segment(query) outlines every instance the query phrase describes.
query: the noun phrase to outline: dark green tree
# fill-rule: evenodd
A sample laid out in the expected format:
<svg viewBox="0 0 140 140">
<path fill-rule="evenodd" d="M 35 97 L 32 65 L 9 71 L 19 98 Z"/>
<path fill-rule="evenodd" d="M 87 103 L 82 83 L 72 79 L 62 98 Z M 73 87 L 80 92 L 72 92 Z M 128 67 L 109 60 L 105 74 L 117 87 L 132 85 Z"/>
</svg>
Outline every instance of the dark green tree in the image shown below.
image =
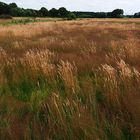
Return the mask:
<svg viewBox="0 0 140 140">
<path fill-rule="evenodd" d="M 20 8 L 16 7 L 18 8 L 12 8 L 11 11 L 11 15 L 14 16 L 26 16 L 26 11 L 24 9 Z"/>
<path fill-rule="evenodd" d="M 43 17 L 49 16 L 49 11 L 44 7 L 42 7 L 39 11 L 39 15 Z"/>
<path fill-rule="evenodd" d="M 37 17 L 38 15 L 37 10 L 31 9 L 25 9 L 24 12 L 25 16 L 30 17 Z"/>
<path fill-rule="evenodd" d="M 58 17 L 59 13 L 58 15 L 58 10 L 54 8 L 52 8 L 49 12 L 50 16 L 53 17 Z"/>
<path fill-rule="evenodd" d="M 67 9 L 63 7 L 62 7 L 58 9 L 58 13 L 60 17 L 67 17 L 69 13 L 69 11 L 67 11 Z"/>
<path fill-rule="evenodd" d="M 123 17 L 124 11 L 121 9 L 115 9 L 115 10 L 111 12 L 112 19 L 113 18 L 119 18 Z"/>
<path fill-rule="evenodd" d="M 134 18 L 140 18 L 140 12 L 134 14 Z"/>
<path fill-rule="evenodd" d="M 10 9 L 15 8 L 17 8 L 18 7 L 16 3 L 10 3 L 9 5 Z"/>
<path fill-rule="evenodd" d="M 10 6 L 2 2 L 0 2 L 0 14 L 10 14 Z"/>
</svg>

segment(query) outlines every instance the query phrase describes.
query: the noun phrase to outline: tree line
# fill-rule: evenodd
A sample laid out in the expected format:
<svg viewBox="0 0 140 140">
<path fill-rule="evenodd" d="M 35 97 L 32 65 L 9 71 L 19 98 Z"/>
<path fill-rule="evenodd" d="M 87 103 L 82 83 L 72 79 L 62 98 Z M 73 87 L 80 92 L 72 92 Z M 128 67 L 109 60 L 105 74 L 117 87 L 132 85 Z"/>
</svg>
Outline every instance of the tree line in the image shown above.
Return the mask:
<svg viewBox="0 0 140 140">
<path fill-rule="evenodd" d="M 80 18 L 120 18 L 124 17 L 124 11 L 121 9 L 116 9 L 111 12 L 80 12 L 78 11 L 72 12 L 68 11 L 65 7 L 58 8 L 60 9 L 53 8 L 49 10 L 47 8 L 43 7 L 39 10 L 31 9 L 26 9 L 18 7 L 16 3 L 12 3 L 8 4 L 1 2 L 0 3 L 0 15 L 9 15 L 15 17 L 59 17 L 63 18 L 68 17 L 69 19 L 72 18 L 74 18 L 73 19 L 77 17 Z M 140 17 L 140 12 L 138 13 L 136 13 L 132 16 L 130 17 L 134 17 L 136 18 Z"/>
<path fill-rule="evenodd" d="M 31 9 L 26 9 L 18 7 L 16 3 L 12 3 L 8 4 L 1 2 L 0 3 L 0 15 L 4 14 L 7 15 L 15 16 L 28 17 L 45 17 L 49 16 L 52 17 L 67 17 L 70 12 L 66 9 L 67 8 L 62 7 L 58 9 L 53 8 L 50 10 L 46 9 L 48 8 L 43 7 L 39 10 Z"/>
<path fill-rule="evenodd" d="M 134 18 L 140 18 L 140 12 L 134 14 Z"/>
<path fill-rule="evenodd" d="M 123 18 L 124 16 L 124 11 L 121 9 L 116 9 L 111 12 L 74 12 L 75 15 L 82 18 Z"/>
</svg>

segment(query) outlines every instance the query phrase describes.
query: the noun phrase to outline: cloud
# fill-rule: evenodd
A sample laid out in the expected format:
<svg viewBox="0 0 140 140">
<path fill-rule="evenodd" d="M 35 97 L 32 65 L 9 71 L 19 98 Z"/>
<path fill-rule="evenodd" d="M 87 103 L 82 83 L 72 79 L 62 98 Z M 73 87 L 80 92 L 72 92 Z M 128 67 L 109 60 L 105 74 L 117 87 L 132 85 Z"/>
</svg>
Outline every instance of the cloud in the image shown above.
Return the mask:
<svg viewBox="0 0 140 140">
<path fill-rule="evenodd" d="M 24 0 L 2 0 L 3 2 L 12 3 L 10 2 L 15 2 L 21 7 L 27 8 L 31 8 L 38 9 L 43 6 L 48 8 L 49 9 L 53 7 L 58 8 L 63 6 L 67 8 L 68 10 L 79 11 L 112 11 L 113 9 L 120 8 L 124 9 L 125 13 L 128 14 L 134 14 L 132 13 L 140 11 L 140 0 L 106 0 L 28 0 L 30 1 Z"/>
</svg>

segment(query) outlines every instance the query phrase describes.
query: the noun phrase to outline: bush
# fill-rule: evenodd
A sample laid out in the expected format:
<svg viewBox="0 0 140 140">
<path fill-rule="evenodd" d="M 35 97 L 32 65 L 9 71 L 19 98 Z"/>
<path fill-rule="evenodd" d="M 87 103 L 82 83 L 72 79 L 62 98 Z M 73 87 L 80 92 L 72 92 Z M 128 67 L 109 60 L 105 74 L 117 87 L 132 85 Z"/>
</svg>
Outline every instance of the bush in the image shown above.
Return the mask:
<svg viewBox="0 0 140 140">
<path fill-rule="evenodd" d="M 140 18 L 140 12 L 134 14 L 134 18 Z"/>
<path fill-rule="evenodd" d="M 82 14 L 78 16 L 80 17 L 78 18 L 93 18 L 93 16 L 91 15 L 86 14 Z"/>
<path fill-rule="evenodd" d="M 67 20 L 76 20 L 77 17 L 76 16 L 74 13 L 69 13 L 68 16 Z"/>
<path fill-rule="evenodd" d="M 12 16 L 8 15 L 3 15 L 5 14 L 1 15 L 0 14 L 0 19 L 12 19 Z"/>
</svg>

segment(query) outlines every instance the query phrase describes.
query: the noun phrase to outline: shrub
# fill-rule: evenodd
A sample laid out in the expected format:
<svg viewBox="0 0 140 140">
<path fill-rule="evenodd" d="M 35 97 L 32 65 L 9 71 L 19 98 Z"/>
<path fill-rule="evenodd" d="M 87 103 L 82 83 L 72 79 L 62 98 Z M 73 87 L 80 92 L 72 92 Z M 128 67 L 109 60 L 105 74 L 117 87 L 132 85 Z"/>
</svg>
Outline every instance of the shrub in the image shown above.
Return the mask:
<svg viewBox="0 0 140 140">
<path fill-rule="evenodd" d="M 4 15 L 0 15 L 0 19 L 12 19 L 12 16 L 11 15 L 7 15 L 3 14 Z"/>
<path fill-rule="evenodd" d="M 71 20 L 76 20 L 77 17 L 76 16 L 74 13 L 69 13 L 68 16 L 68 18 L 66 19 Z"/>
</svg>

